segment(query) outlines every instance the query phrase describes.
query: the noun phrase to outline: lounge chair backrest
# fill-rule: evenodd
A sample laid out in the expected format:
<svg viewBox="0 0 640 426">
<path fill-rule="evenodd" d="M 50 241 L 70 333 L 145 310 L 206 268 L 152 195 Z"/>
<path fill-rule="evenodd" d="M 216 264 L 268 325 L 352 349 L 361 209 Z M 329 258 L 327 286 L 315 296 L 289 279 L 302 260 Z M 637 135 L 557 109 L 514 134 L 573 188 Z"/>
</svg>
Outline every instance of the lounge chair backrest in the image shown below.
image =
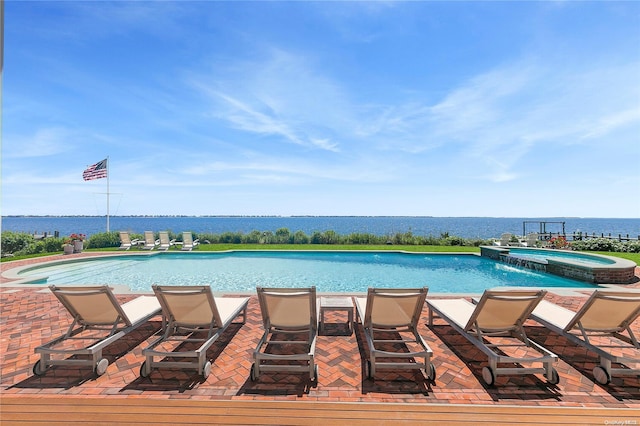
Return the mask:
<svg viewBox="0 0 640 426">
<path fill-rule="evenodd" d="M 512 330 L 520 327 L 542 299 L 546 293 L 546 290 L 528 291 L 513 290 L 501 291 L 486 290 L 478 303 L 465 328 L 466 331 L 477 327 L 482 331 L 503 331 Z"/>
<path fill-rule="evenodd" d="M 302 288 L 267 288 L 258 287 L 257 291 L 265 329 L 272 327 L 289 330 L 294 330 L 298 329 L 305 330 L 317 328 L 316 287 Z"/>
<path fill-rule="evenodd" d="M 125 231 L 120 231 L 120 239 L 122 244 L 125 245 L 131 245 L 131 241 L 129 233 Z"/>
<path fill-rule="evenodd" d="M 151 231 L 145 231 L 144 234 L 145 241 L 145 245 L 154 245 L 155 243 L 154 233 Z"/>
<path fill-rule="evenodd" d="M 428 290 L 427 287 L 412 289 L 391 289 L 369 288 L 367 296 L 367 305 L 365 310 L 364 327 L 391 327 L 415 326 L 419 320 L 424 304 Z"/>
<path fill-rule="evenodd" d="M 191 232 L 183 232 L 183 244 L 186 246 L 193 246 L 193 237 Z"/>
<path fill-rule="evenodd" d="M 155 294 L 159 301 L 165 316 L 171 322 L 179 326 L 188 326 L 192 327 L 201 326 L 209 326 L 213 324 L 217 327 L 222 327 L 222 321 L 213 296 L 210 286 L 169 286 L 153 285 L 152 287 Z"/>
<path fill-rule="evenodd" d="M 166 231 L 160 231 L 159 234 L 160 244 L 163 245 L 169 246 L 170 245 L 170 241 L 168 232 Z"/>
<path fill-rule="evenodd" d="M 121 307 L 111 290 L 108 286 L 59 287 L 52 285 L 48 287 L 75 319 L 81 324 L 86 325 L 112 325 L 118 322 L 122 322 L 130 327 L 131 322 Z"/>
<path fill-rule="evenodd" d="M 622 331 L 640 315 L 640 293 L 625 292 L 603 291 L 596 290 L 577 313 L 564 330 L 569 331 L 579 323 L 582 328 L 587 331 L 614 331 L 618 332 Z"/>
</svg>

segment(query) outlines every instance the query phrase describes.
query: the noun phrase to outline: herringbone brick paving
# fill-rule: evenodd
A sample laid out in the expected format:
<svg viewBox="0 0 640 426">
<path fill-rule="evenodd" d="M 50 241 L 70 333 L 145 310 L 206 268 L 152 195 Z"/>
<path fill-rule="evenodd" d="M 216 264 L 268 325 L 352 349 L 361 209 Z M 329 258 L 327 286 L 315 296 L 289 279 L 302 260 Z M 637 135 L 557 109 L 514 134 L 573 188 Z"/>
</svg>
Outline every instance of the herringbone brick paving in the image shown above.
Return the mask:
<svg viewBox="0 0 640 426">
<path fill-rule="evenodd" d="M 344 313 L 327 312 L 326 333 L 318 337 L 316 355 L 319 371 L 318 383 L 311 383 L 305 374 L 264 373 L 256 383 L 250 380 L 251 355 L 262 333 L 262 323 L 256 296 L 252 296 L 249 304 L 246 324 L 233 324 L 207 353 L 213 364 L 211 374 L 205 381 L 194 373 L 167 369 L 155 369 L 149 378 L 139 377 L 139 369 L 143 360 L 142 351 L 160 330 L 161 322 L 159 316 L 106 349 L 104 355 L 111 361 L 106 373 L 97 378 L 87 369 L 54 366 L 39 378 L 30 372 L 37 359 L 34 348 L 64 333 L 71 321 L 67 312 L 47 289 L 0 287 L 0 395 L 18 394 L 126 397 L 130 398 L 268 400 L 376 402 L 410 402 L 464 404 L 489 404 L 612 407 L 640 407 L 640 377 L 615 377 L 609 385 L 603 386 L 594 382 L 591 371 L 598 361 L 595 355 L 534 323 L 527 326 L 529 336 L 558 355 L 559 385 L 549 385 L 541 375 L 513 376 L 499 376 L 497 386 L 487 387 L 482 379 L 481 370 L 487 363 L 487 357 L 442 320 L 436 319 L 433 328 L 427 327 L 427 309 L 425 305 L 420 323 L 420 332 L 434 351 L 433 361 L 437 370 L 437 379 L 433 383 L 417 372 L 380 371 L 374 381 L 364 377 L 364 361 L 367 350 L 361 325 L 356 326 L 353 334 L 345 336 Z M 547 299 L 576 311 L 586 297 L 565 297 L 549 294 Z M 634 332 L 640 335 L 640 320 L 633 325 Z M 122 303 L 135 295 L 118 295 Z"/>
</svg>

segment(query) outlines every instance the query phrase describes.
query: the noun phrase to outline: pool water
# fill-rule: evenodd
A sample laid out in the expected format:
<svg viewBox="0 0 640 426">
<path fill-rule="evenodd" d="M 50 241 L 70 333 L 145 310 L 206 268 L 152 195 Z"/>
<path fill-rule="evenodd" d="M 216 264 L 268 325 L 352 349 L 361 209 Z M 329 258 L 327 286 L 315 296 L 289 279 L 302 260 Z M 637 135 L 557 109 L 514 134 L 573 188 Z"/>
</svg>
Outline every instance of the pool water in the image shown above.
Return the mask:
<svg viewBox="0 0 640 426">
<path fill-rule="evenodd" d="M 590 284 L 509 265 L 475 255 L 407 253 L 391 252 L 327 252 L 239 251 L 235 252 L 181 253 L 161 253 L 152 256 L 128 255 L 79 261 L 27 269 L 19 275 L 23 278 L 41 279 L 37 283 L 64 285 L 128 285 L 133 292 L 150 291 L 152 284 L 183 285 L 210 285 L 214 291 L 229 292 L 253 292 L 257 286 L 285 287 L 316 286 L 319 292 L 366 292 L 368 287 L 428 287 L 431 293 L 480 293 L 486 289 L 503 286 L 528 287 L 549 287 L 594 288 Z"/>
</svg>

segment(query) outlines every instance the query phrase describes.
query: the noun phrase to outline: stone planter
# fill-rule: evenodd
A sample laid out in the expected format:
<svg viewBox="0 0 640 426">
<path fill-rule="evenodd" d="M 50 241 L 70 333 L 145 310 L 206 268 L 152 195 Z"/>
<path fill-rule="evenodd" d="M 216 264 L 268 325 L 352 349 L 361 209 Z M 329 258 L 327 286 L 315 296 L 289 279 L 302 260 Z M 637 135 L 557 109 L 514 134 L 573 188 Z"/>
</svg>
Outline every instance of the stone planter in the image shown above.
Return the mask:
<svg viewBox="0 0 640 426">
<path fill-rule="evenodd" d="M 83 249 L 83 241 L 77 241 L 77 240 L 73 242 L 73 253 L 81 253 Z"/>
<path fill-rule="evenodd" d="M 74 246 L 70 244 L 66 244 L 64 245 L 63 246 L 63 251 L 65 255 L 70 254 L 72 254 L 74 251 Z"/>
</svg>

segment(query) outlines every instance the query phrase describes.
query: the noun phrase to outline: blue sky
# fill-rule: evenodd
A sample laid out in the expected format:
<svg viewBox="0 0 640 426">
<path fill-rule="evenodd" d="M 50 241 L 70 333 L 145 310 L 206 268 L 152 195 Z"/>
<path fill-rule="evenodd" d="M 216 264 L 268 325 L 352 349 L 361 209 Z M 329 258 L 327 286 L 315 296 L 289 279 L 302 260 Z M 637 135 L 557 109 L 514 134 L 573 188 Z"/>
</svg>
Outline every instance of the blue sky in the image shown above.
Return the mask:
<svg viewBox="0 0 640 426">
<path fill-rule="evenodd" d="M 640 2 L 58 2 L 6 2 L 2 126 L 2 214 L 106 215 L 106 179 L 83 182 L 81 171 L 109 155 L 110 214 L 259 215 L 397 215 L 535 217 L 640 217 Z"/>
</svg>

